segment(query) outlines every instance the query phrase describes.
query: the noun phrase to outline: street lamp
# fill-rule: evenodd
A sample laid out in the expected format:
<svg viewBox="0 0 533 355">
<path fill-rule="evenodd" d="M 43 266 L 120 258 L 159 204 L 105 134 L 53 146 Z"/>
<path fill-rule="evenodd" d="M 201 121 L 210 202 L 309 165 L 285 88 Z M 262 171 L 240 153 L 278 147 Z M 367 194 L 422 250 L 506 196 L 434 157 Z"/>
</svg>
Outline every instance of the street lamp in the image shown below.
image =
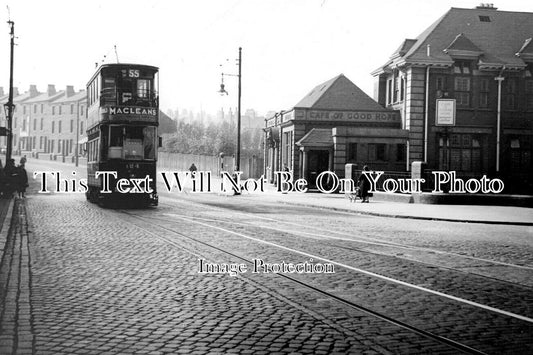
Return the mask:
<svg viewBox="0 0 533 355">
<path fill-rule="evenodd" d="M 13 137 L 12 132 L 12 120 L 14 108 L 13 99 L 13 73 L 14 51 L 14 22 L 9 19 L 8 23 L 10 27 L 10 77 L 9 96 L 8 100 L 6 104 L 4 104 L 4 108 L 6 111 L 7 127 L 6 158 L 6 162 L 11 159 L 12 151 L 12 141 Z"/>
<path fill-rule="evenodd" d="M 238 68 L 238 74 L 228 74 L 222 73 L 222 81 L 220 87 L 219 93 L 222 95 L 228 95 L 228 93 L 225 89 L 224 80 L 224 75 L 230 76 L 234 76 L 238 77 L 238 98 L 237 117 L 238 121 L 237 122 L 237 139 L 236 156 L 235 171 L 240 171 L 240 156 L 241 124 L 241 75 L 242 53 L 242 49 L 243 48 L 239 47 Z"/>
<path fill-rule="evenodd" d="M 9 101 L 3 105 L 6 119 L 7 126 L 6 129 L 6 161 L 10 159 L 12 155 L 12 118 L 15 105 L 11 103 L 13 101 Z"/>
</svg>

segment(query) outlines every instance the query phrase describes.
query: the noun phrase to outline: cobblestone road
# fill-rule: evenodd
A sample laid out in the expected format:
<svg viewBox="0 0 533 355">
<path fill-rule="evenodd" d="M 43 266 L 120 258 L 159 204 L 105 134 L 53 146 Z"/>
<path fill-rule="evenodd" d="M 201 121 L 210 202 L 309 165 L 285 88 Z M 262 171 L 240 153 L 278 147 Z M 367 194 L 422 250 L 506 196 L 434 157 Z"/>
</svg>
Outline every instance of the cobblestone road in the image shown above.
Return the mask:
<svg viewBox="0 0 533 355">
<path fill-rule="evenodd" d="M 429 353 L 456 354 L 457 349 L 374 316 L 342 302 L 352 302 L 417 328 L 450 338 L 488 353 L 530 353 L 533 347 L 531 322 L 415 289 L 421 287 L 526 317 L 532 318 L 533 259 L 532 232 L 531 227 L 497 226 L 442 222 L 402 220 L 353 215 L 293 206 L 279 206 L 252 196 L 231 197 L 215 195 L 164 195 L 157 209 L 120 211 L 101 208 L 87 202 L 82 194 L 30 194 L 26 200 L 18 200 L 10 206 L 16 218 L 11 228 L 1 227 L 0 237 L 4 247 L 1 266 L 0 353 L 38 354 L 171 353 L 223 354 L 312 353 L 394 354 Z M 334 274 L 291 275 L 292 280 L 273 274 L 198 274 L 198 258 L 215 263 L 243 263 L 242 259 L 261 258 L 271 262 L 299 262 L 310 259 L 302 253 L 321 257 L 349 267 L 336 267 Z M 361 269 L 416 286 L 408 287 L 349 269 Z"/>
</svg>

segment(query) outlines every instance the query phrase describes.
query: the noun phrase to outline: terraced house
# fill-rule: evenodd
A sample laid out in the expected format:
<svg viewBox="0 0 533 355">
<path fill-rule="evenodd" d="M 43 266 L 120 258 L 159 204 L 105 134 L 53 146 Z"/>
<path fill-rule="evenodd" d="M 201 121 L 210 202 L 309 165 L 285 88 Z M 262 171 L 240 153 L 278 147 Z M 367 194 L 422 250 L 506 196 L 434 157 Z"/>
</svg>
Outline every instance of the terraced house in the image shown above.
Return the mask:
<svg viewBox="0 0 533 355">
<path fill-rule="evenodd" d="M 405 40 L 385 63 L 372 73 L 376 80 L 375 99 L 383 106 L 401 112 L 402 128 L 409 132 L 407 143 L 407 170 L 412 161 L 425 161 L 430 170 L 454 170 L 463 177 L 487 175 L 502 177 L 506 183 L 508 192 L 533 192 L 532 183 L 533 93 L 533 13 L 500 11 L 491 4 L 483 4 L 473 9 L 452 8 L 416 38 Z"/>
<path fill-rule="evenodd" d="M 35 85 L 30 85 L 29 91 L 19 95 L 18 89 L 14 89 L 14 102 L 16 109 L 13 116 L 13 150 L 15 154 L 32 156 L 46 154 L 52 159 L 62 159 L 74 156 L 76 142 L 82 146 L 85 137 L 86 121 L 86 92 L 82 90 L 75 92 L 73 86 L 66 86 L 65 90 L 57 91 L 54 85 L 48 85 L 46 92 L 40 92 Z M 6 95 L 0 98 L 2 104 L 8 101 Z M 81 155 L 84 149 L 79 149 Z"/>
</svg>

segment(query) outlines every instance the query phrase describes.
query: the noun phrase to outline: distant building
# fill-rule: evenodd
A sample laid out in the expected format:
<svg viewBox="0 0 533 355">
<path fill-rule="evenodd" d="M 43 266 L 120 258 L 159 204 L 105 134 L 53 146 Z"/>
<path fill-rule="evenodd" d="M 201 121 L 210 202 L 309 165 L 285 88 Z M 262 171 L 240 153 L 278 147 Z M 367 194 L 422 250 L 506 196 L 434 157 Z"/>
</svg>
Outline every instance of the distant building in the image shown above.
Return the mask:
<svg viewBox="0 0 533 355">
<path fill-rule="evenodd" d="M 509 191 L 532 191 L 533 115 L 533 13 L 500 11 L 488 4 L 472 9 L 452 8 L 416 38 L 405 40 L 384 65 L 372 73 L 376 77 L 375 98 L 382 106 L 401 111 L 402 127 L 409 132 L 407 155 L 408 164 L 414 161 L 425 161 L 430 170 L 455 170 L 459 175 L 479 177 L 484 174 L 502 177 Z"/>
<path fill-rule="evenodd" d="M 73 86 L 67 86 L 65 90 L 57 91 L 54 85 L 48 85 L 47 92 L 39 92 L 35 85 L 31 85 L 28 92 L 14 95 L 13 101 L 16 107 L 13 117 L 13 153 L 18 154 L 26 154 L 45 153 L 53 155 L 67 156 L 75 154 L 75 145 L 77 141 L 82 145 L 86 127 L 86 94 L 84 90 L 75 93 Z M 2 105 L 7 101 L 7 96 L 0 98 Z M 4 116 L 2 122 L 6 122 Z"/>
</svg>

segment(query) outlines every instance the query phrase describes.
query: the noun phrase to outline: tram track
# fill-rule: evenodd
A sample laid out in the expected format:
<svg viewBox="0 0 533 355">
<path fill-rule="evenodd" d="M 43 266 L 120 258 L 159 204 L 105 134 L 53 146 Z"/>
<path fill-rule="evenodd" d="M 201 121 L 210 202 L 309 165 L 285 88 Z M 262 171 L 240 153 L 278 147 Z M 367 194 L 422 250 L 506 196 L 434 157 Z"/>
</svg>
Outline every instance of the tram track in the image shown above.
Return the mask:
<svg viewBox="0 0 533 355">
<path fill-rule="evenodd" d="M 533 318 L 525 316 L 509 311 L 490 306 L 438 290 L 431 289 L 427 287 L 421 286 L 417 283 L 406 282 L 396 277 L 388 276 L 382 273 L 373 272 L 363 268 L 354 266 L 325 257 L 318 254 L 297 249 L 266 240 L 226 228 L 198 221 L 198 217 L 181 216 L 175 215 L 175 217 L 184 221 L 230 234 L 255 242 L 260 243 L 317 260 L 320 260 L 325 262 L 334 264 L 340 267 L 376 278 L 421 291 L 480 308 L 531 323 L 533 324 Z M 155 217 L 156 220 L 162 222 L 166 220 Z M 175 223 L 177 221 L 167 220 L 166 222 Z M 164 228 L 169 231 L 176 232 L 170 228 Z M 138 218 L 146 219 L 144 216 Z M 150 219 L 154 220 L 152 216 Z"/>
<path fill-rule="evenodd" d="M 330 240 L 340 240 L 334 237 L 331 238 L 326 236 L 323 238 L 317 234 L 283 229 L 267 226 L 259 226 L 248 223 L 229 221 L 218 219 L 198 217 L 195 216 L 194 219 L 209 222 L 228 224 L 235 226 L 240 226 L 252 228 L 257 228 L 271 230 L 277 232 L 304 237 L 308 236 L 317 237 L 318 240 L 326 240 L 325 246 L 358 252 L 358 253 L 371 254 L 380 257 L 385 257 L 403 260 L 432 268 L 436 268 L 469 276 L 473 276 L 487 280 L 491 282 L 500 283 L 513 287 L 517 287 L 522 289 L 526 288 L 532 290 L 532 286 L 522 284 L 500 279 L 477 273 L 466 271 L 451 267 L 447 267 L 439 264 L 421 261 L 419 260 L 401 256 L 377 252 L 363 248 L 342 245 L 326 242 Z M 355 242 L 360 242 L 357 240 L 353 240 L 345 238 L 341 238 L 342 241 Z M 163 218 L 154 217 L 153 219 L 158 220 L 163 222 L 168 221 Z"/>
<path fill-rule="evenodd" d="M 399 248 L 415 252 L 424 252 L 465 259 L 483 263 L 506 267 L 533 271 L 533 266 L 527 265 L 522 265 L 468 255 L 431 248 L 402 244 L 389 241 L 385 241 L 375 238 L 367 236 L 363 237 L 359 236 L 355 236 L 345 233 L 323 228 L 316 226 L 310 226 L 295 222 L 271 218 L 250 213 L 244 212 L 233 211 L 233 213 L 248 217 L 250 217 L 275 223 L 278 225 L 281 223 L 300 228 L 299 230 L 292 230 L 284 228 L 279 228 L 268 226 L 264 227 L 276 231 L 287 232 L 302 235 L 306 235 L 323 239 L 328 239 L 340 241 L 355 242 L 364 243 L 370 245 Z M 188 200 L 186 202 L 177 200 L 175 202 L 186 203 L 189 207 L 192 202 L 205 208 L 205 204 Z M 324 232 L 320 234 L 313 232 L 306 232 L 301 229 L 311 228 L 314 230 Z M 216 206 L 209 205 L 208 207 L 214 210 L 224 211 L 226 209 Z M 346 212 L 338 211 L 331 211 L 331 213 L 346 215 L 353 215 Z M 161 206 L 176 207 L 170 204 L 160 203 Z"/>
<path fill-rule="evenodd" d="M 176 223 L 176 220 L 163 220 L 153 217 L 148 218 L 134 215 L 128 212 L 122 211 L 131 217 L 165 230 L 179 236 L 204 245 L 209 248 L 212 248 L 238 259 L 252 263 L 250 259 L 236 253 L 229 251 L 223 249 L 203 240 L 198 239 L 177 231 L 173 228 L 163 226 L 163 222 L 170 223 Z M 390 318 L 389 321 L 398 322 L 398 326 L 416 328 L 411 330 L 415 332 L 417 328 L 423 332 L 417 334 L 422 334 L 426 331 L 402 321 L 389 317 L 380 312 L 373 311 L 364 306 L 323 290 L 311 284 L 298 280 L 291 276 L 282 274 L 277 274 L 299 284 L 338 301 L 342 303 L 344 302 L 351 307 L 359 309 L 362 311 L 370 311 L 376 313 L 375 317 L 382 316 L 386 319 Z M 330 262 L 336 262 L 321 257 L 278 245 L 265 241 L 260 241 L 238 232 L 196 221 L 192 217 L 182 216 L 180 218 L 182 222 L 194 223 L 203 227 L 212 229 L 250 239 L 254 241 L 263 243 L 295 253 Z M 504 316 L 513 317 L 518 320 L 531 323 L 533 322 L 531 318 L 525 317 L 491 307 L 461 299 L 454 296 L 428 290 L 435 295 L 459 302 L 463 302 L 472 306 L 481 308 L 486 311 L 496 312 Z M 337 265 L 350 269 L 356 272 L 361 272 L 369 274 L 373 277 L 381 278 L 389 282 L 394 282 L 407 287 L 413 287 L 419 291 L 429 292 L 426 288 L 421 288 L 415 285 L 410 285 L 406 283 L 379 275 L 370 273 L 364 270 L 357 270 L 347 265 L 343 265 L 337 262 Z M 458 350 L 471 353 L 480 353 L 475 349 L 467 347 L 462 349 L 459 342 Z M 442 336 L 429 332 L 428 336 L 433 339 L 443 338 Z M 443 341 L 449 345 L 455 341 L 449 339 L 451 342 Z"/>
<path fill-rule="evenodd" d="M 319 295 L 324 296 L 344 306 L 403 329 L 448 347 L 456 351 L 467 354 L 486 354 L 485 352 L 449 338 L 442 336 L 433 333 L 411 325 L 406 322 L 393 318 L 364 306 L 343 298 L 305 282 L 283 273 L 276 273 L 275 276 L 285 279 Z M 160 228 L 208 248 L 219 252 L 245 262 L 252 265 L 254 260 L 224 249 L 173 229 L 162 226 L 154 221 L 148 221 L 144 218 L 132 214 L 127 211 L 119 211 L 128 216 L 149 224 L 153 227 Z M 154 232 L 150 229 L 136 225 L 139 228 L 159 239 L 164 241 L 173 246 L 187 251 L 199 258 L 204 256 L 188 248 L 185 247 L 171 238 L 162 236 Z M 271 289 L 272 293 L 277 291 Z"/>
</svg>

